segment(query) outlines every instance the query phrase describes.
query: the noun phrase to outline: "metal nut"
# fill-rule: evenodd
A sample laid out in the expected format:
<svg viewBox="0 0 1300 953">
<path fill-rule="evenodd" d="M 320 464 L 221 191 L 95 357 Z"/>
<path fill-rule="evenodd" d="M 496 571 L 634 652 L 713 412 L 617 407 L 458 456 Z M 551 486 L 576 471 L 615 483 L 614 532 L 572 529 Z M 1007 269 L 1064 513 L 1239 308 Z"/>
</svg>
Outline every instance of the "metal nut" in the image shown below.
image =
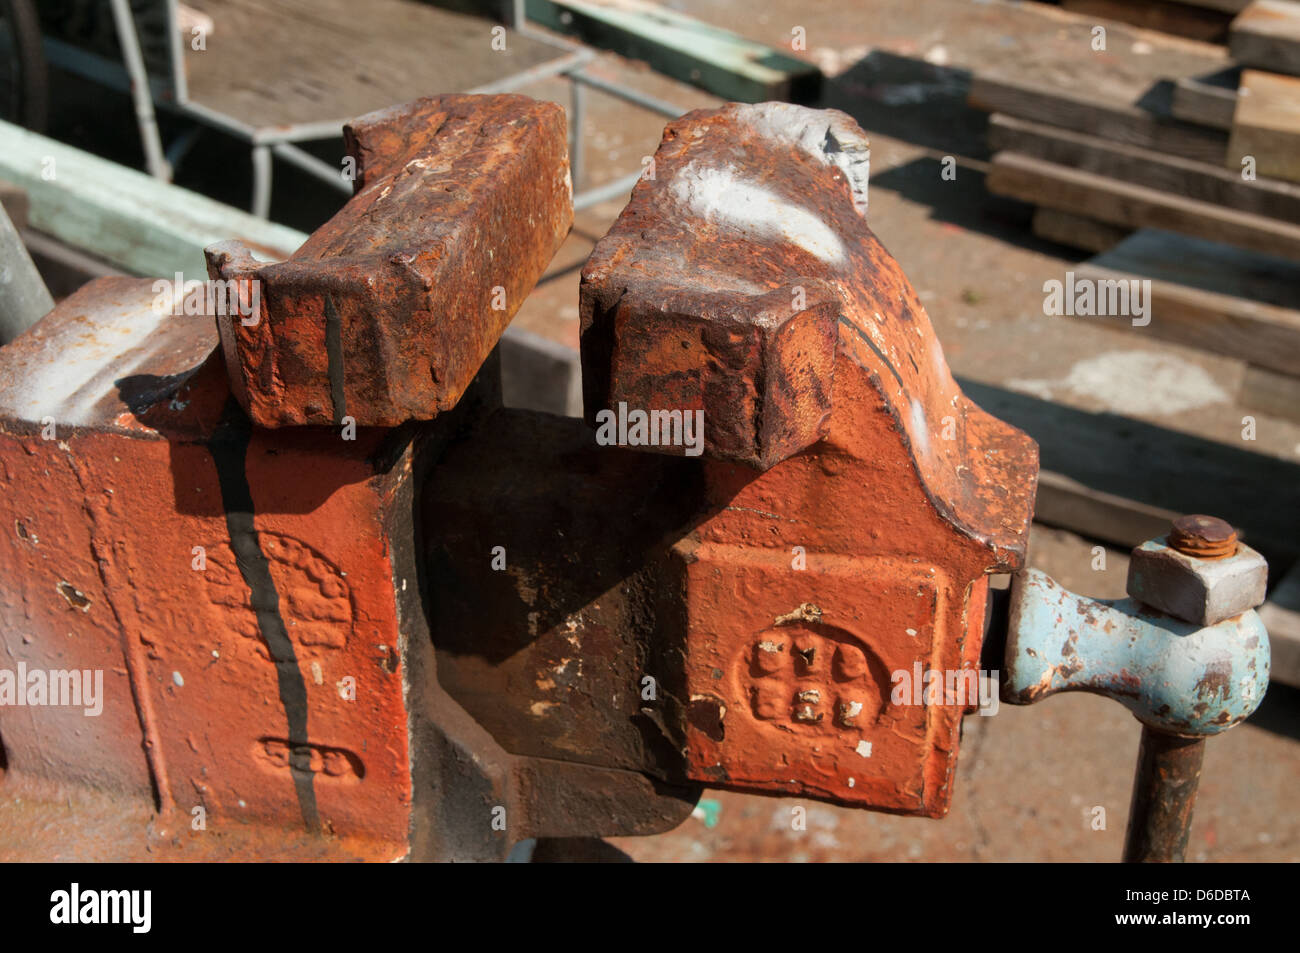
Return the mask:
<svg viewBox="0 0 1300 953">
<path fill-rule="evenodd" d="M 1166 542 L 1180 553 L 1203 558 L 1217 558 L 1234 554 L 1238 544 L 1237 535 L 1229 523 L 1216 517 L 1201 515 L 1185 515 L 1174 520 Z"/>
<path fill-rule="evenodd" d="M 1156 609 L 1185 621 L 1205 626 L 1212 625 L 1258 606 L 1264 603 L 1267 577 L 1267 563 L 1259 553 L 1242 543 L 1236 543 L 1236 554 L 1214 558 L 1204 558 L 1180 552 L 1163 539 L 1148 540 L 1133 550 L 1126 587 L 1130 596 Z"/>
</svg>

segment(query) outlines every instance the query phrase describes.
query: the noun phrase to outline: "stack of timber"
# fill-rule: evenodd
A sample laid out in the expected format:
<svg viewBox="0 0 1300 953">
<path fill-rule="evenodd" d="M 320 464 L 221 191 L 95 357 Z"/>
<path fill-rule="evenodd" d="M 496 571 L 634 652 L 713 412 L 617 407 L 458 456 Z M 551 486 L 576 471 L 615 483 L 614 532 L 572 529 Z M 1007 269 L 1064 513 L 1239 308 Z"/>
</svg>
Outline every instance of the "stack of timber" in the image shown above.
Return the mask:
<svg viewBox="0 0 1300 953">
<path fill-rule="evenodd" d="M 1082 41 L 1052 65 L 1000 63 L 972 77 L 971 103 L 990 112 L 988 190 L 1035 205 L 1033 231 L 1040 237 L 1097 254 L 1075 269 L 1076 275 L 1101 280 L 1151 280 L 1151 322 L 1141 332 L 1239 359 L 1245 366 L 1239 398 L 1247 408 L 1300 421 L 1300 3 L 1287 0 L 1200 0 L 1231 18 L 1223 47 L 1089 17 L 1105 3 L 1063 4 L 1080 10 L 1075 27 Z M 1104 49 L 1097 49 L 1098 26 L 1104 27 Z"/>
<path fill-rule="evenodd" d="M 528 18 L 550 29 L 576 37 L 587 45 L 611 50 L 627 58 L 643 60 L 660 73 L 691 84 L 729 100 L 751 102 L 774 100 L 809 102 L 817 98 L 823 74 L 812 63 L 695 18 L 652 0 L 527 0 L 524 5 Z"/>
<path fill-rule="evenodd" d="M 1203 41 L 1225 42 L 1234 16 L 1246 8 L 1251 0 L 1060 0 L 1060 6 L 1065 10 L 1094 17 L 1120 21 L 1140 27 Z"/>
</svg>

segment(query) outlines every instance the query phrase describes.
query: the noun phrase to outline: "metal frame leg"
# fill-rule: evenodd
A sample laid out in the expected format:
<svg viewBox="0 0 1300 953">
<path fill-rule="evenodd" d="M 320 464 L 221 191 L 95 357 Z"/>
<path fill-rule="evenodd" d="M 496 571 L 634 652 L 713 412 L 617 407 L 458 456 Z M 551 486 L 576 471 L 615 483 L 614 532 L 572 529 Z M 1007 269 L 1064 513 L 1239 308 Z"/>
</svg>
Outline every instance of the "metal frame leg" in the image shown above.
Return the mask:
<svg viewBox="0 0 1300 953">
<path fill-rule="evenodd" d="M 253 184 L 251 210 L 253 215 L 265 219 L 269 219 L 272 181 L 272 154 L 269 146 L 265 144 L 253 144 L 252 151 Z"/>
<path fill-rule="evenodd" d="M 153 106 L 152 94 L 132 14 L 127 0 L 110 0 L 116 29 L 126 68 L 131 80 L 131 92 L 148 171 L 154 177 L 164 181 L 171 181 L 171 170 L 166 160 Z"/>
<path fill-rule="evenodd" d="M 307 172 L 319 180 L 342 192 L 351 195 L 353 191 L 352 183 L 344 178 L 340 167 L 330 165 L 295 144 L 285 142 L 272 145 L 271 149 L 274 155 Z"/>
<path fill-rule="evenodd" d="M 1124 851 L 1124 862 L 1180 863 L 1184 861 L 1205 747 L 1205 738 L 1183 738 L 1143 726 Z"/>
<path fill-rule="evenodd" d="M 570 165 L 573 190 L 577 193 L 584 176 L 584 159 L 583 130 L 585 115 L 585 106 L 586 92 L 582 82 L 570 77 L 571 87 L 570 146 Z"/>
<path fill-rule="evenodd" d="M 581 132 L 585 114 L 585 86 L 590 87 L 634 105 L 670 118 L 676 118 L 684 113 L 678 106 L 642 93 L 618 83 L 603 80 L 587 75 L 578 67 L 565 73 L 573 86 L 570 122 L 570 156 L 571 174 L 574 190 L 574 209 L 578 211 L 617 197 L 629 191 L 643 175 L 644 169 L 638 170 L 606 184 L 583 191 L 578 188 L 585 171 L 583 138 Z"/>
</svg>

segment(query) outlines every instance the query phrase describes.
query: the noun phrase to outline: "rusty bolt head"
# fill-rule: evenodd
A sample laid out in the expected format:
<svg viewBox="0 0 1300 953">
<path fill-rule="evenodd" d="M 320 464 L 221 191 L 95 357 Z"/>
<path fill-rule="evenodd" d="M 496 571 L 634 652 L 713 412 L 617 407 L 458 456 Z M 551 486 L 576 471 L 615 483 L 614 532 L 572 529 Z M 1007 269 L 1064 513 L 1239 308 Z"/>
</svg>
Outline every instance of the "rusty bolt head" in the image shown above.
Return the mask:
<svg viewBox="0 0 1300 953">
<path fill-rule="evenodd" d="M 1231 555 L 1237 550 L 1237 536 L 1230 524 L 1220 518 L 1204 515 L 1187 515 L 1175 519 L 1167 539 L 1169 545 L 1181 553 L 1202 558 L 1218 558 Z"/>
<path fill-rule="evenodd" d="M 1265 598 L 1267 563 L 1259 553 L 1237 541 L 1235 532 L 1224 521 L 1204 516 L 1191 516 L 1177 519 L 1167 539 L 1149 540 L 1133 550 L 1127 581 L 1127 594 L 1149 606 L 1185 621 L 1205 626 L 1212 625 L 1261 605 Z"/>
</svg>

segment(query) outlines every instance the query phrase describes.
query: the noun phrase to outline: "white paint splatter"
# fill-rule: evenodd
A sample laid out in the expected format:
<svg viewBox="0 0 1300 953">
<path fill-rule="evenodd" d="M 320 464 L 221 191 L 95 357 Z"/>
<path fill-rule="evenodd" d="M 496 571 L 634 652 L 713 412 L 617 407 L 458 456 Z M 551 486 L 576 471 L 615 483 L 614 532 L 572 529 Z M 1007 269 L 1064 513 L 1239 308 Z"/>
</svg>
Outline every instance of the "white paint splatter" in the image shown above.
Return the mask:
<svg viewBox="0 0 1300 953">
<path fill-rule="evenodd" d="M 838 264 L 845 259 L 845 250 L 838 236 L 814 213 L 786 201 L 768 189 L 740 178 L 733 167 L 722 168 L 704 167 L 692 161 L 673 178 L 670 191 L 675 201 L 686 208 L 690 214 L 707 222 L 737 231 L 744 237 L 764 243 L 779 239 L 797 246 L 829 264 Z"/>
<path fill-rule="evenodd" d="M 870 758 L 872 754 L 872 743 L 865 740 L 860 740 L 855 749 L 856 753 L 865 758 Z"/>
<path fill-rule="evenodd" d="M 43 340 L 47 353 L 24 363 L 22 381 L 6 382 L 5 409 L 28 420 L 39 421 L 46 417 L 55 418 L 60 425 L 84 425 L 92 422 L 93 409 L 101 400 L 118 392 L 116 381 L 132 374 L 138 364 L 153 357 L 144 346 L 166 320 L 178 320 L 170 315 L 157 313 L 149 306 L 153 297 L 152 293 L 141 299 L 126 298 L 120 313 L 112 316 L 96 309 L 94 319 L 78 324 L 76 337 L 59 334 Z"/>
<path fill-rule="evenodd" d="M 770 102 L 733 107 L 737 118 L 749 125 L 765 137 L 791 143 L 816 161 L 837 167 L 844 175 L 850 187 L 855 208 L 865 219 L 868 207 L 869 141 L 850 117 L 835 110 L 816 110 L 792 104 Z"/>
<path fill-rule="evenodd" d="M 1063 393 L 1089 398 L 1104 409 L 1129 414 L 1174 414 L 1215 404 L 1227 403 L 1231 398 L 1200 365 L 1168 354 L 1142 351 L 1113 351 L 1074 363 L 1066 376 L 1060 380 L 1022 379 L 1007 382 L 1011 389 L 1052 400 Z"/>
<path fill-rule="evenodd" d="M 928 425 L 923 405 L 915 397 L 910 400 L 910 415 L 911 431 L 910 435 L 918 453 L 924 456 L 928 456 L 930 451 Z"/>
</svg>

